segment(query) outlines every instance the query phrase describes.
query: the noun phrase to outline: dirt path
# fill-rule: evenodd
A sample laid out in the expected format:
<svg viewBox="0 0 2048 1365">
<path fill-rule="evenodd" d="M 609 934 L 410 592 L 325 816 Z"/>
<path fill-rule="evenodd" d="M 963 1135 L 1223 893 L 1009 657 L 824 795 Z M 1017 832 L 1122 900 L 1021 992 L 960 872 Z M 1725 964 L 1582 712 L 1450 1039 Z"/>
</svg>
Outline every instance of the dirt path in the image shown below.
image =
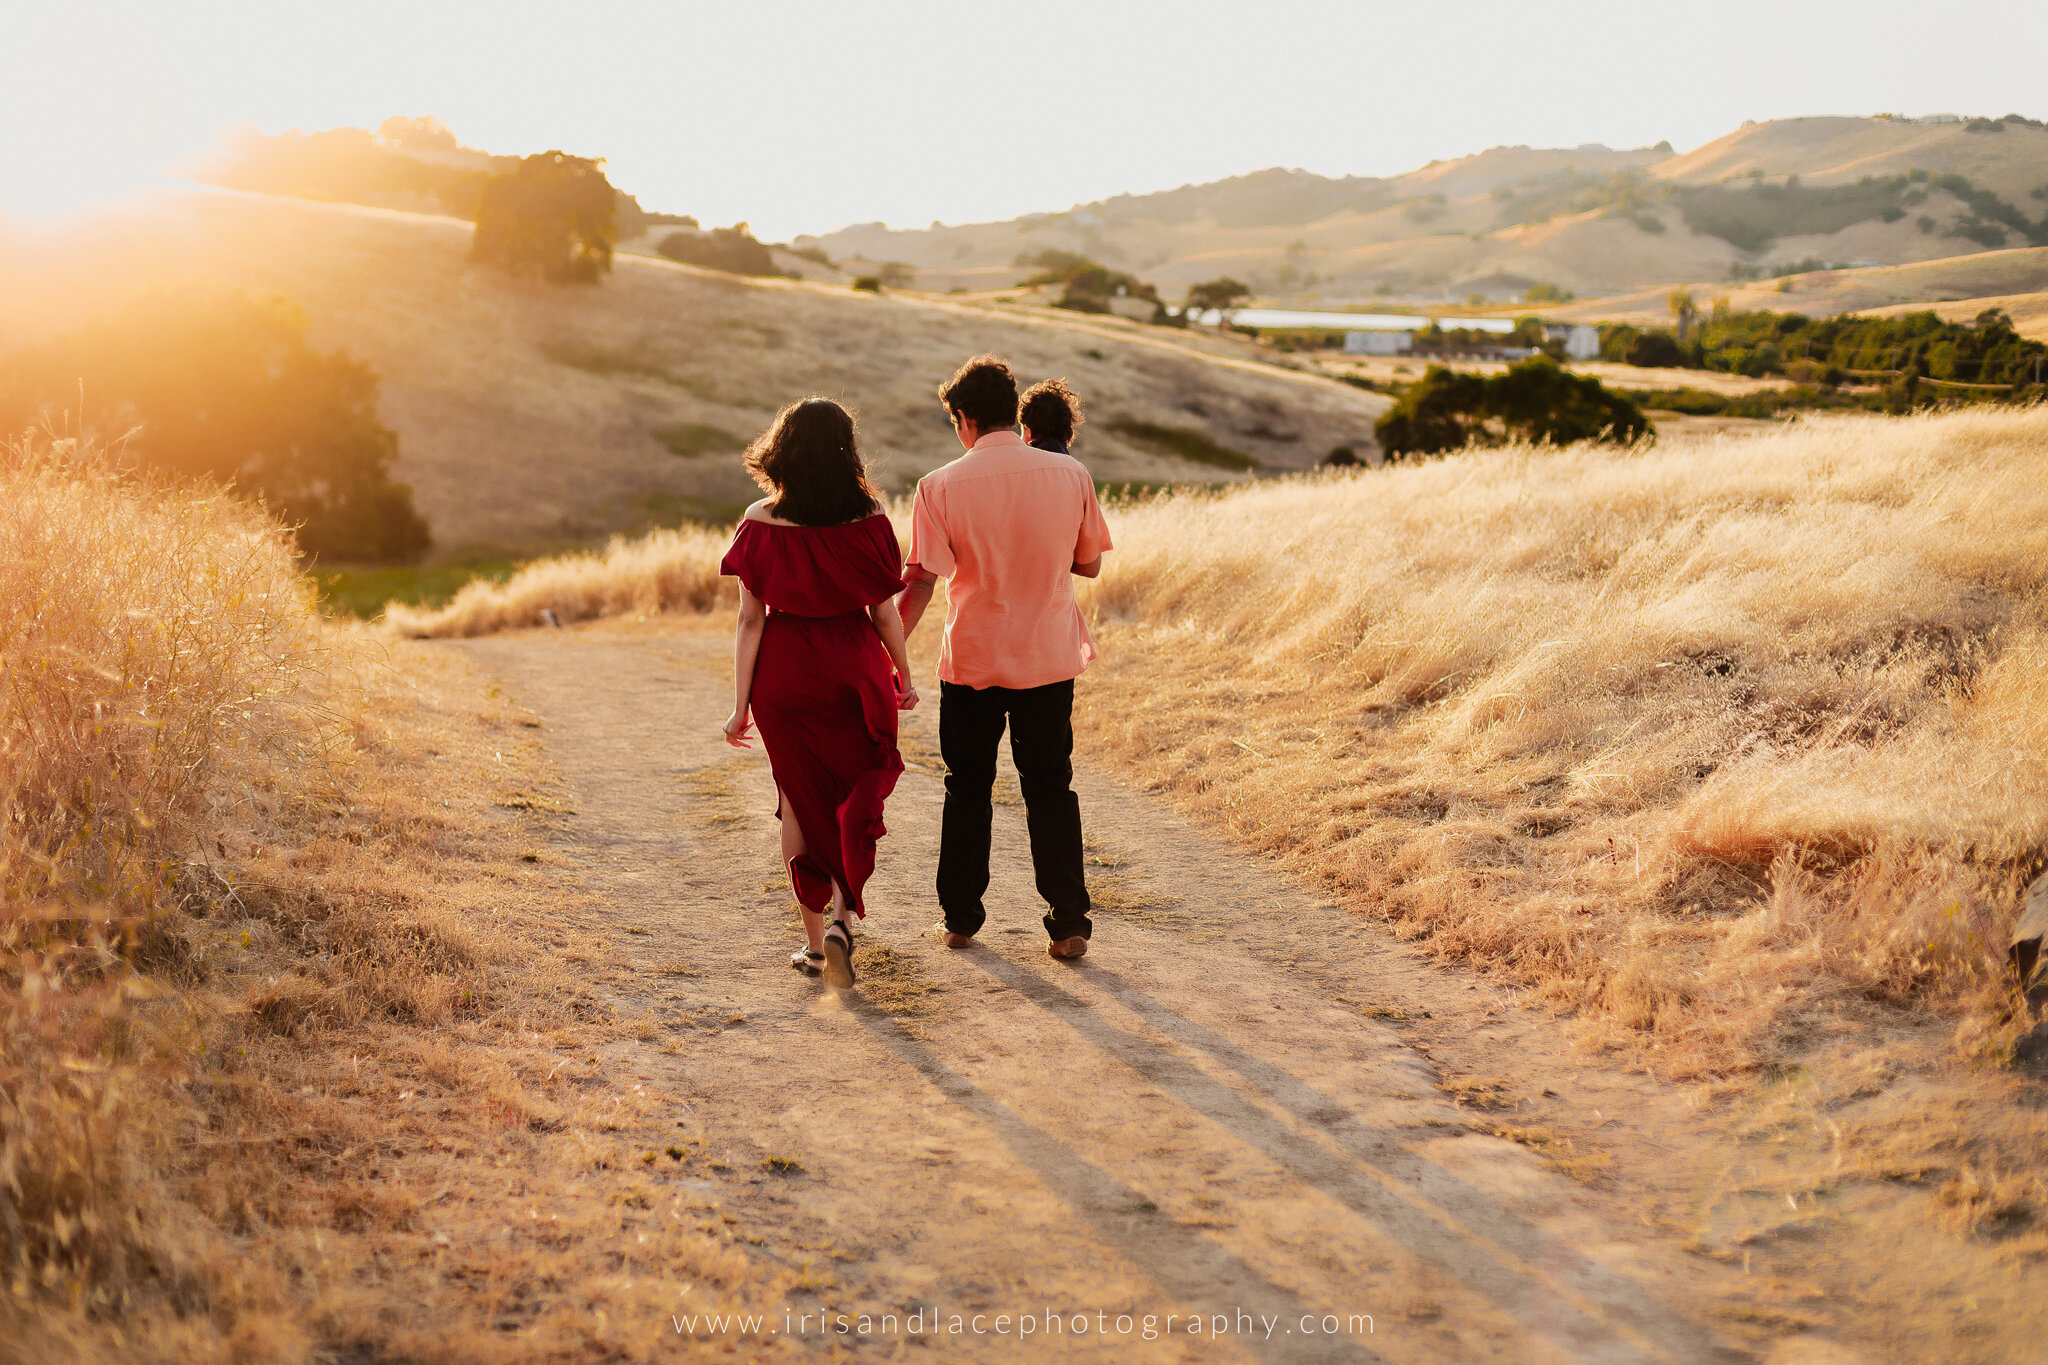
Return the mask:
<svg viewBox="0 0 2048 1365">
<path fill-rule="evenodd" d="M 1019 805 L 999 787 L 990 921 L 976 949 L 949 953 L 930 934 L 940 794 L 933 709 L 906 718 L 909 769 L 893 801 L 859 958 L 862 988 L 843 999 L 785 965 L 800 935 L 779 878 L 767 763 L 719 742 L 728 698 L 724 641 L 700 637 L 551 632 L 460 645 L 536 712 L 573 804 L 562 847 L 616 929 L 621 969 L 610 982 L 624 1013 L 650 1016 L 680 1044 L 619 1043 L 611 1064 L 688 1097 L 681 1122 L 733 1167 L 700 1193 L 801 1273 L 796 1301 L 759 1306 L 772 1330 L 869 1358 L 1041 1359 L 1056 1315 L 1062 1358 L 1113 1360 L 1410 1361 L 1702 1361 L 1744 1358 L 1683 1312 L 1715 1271 L 1638 1229 L 1605 1226 L 1586 1192 L 1519 1145 L 1474 1133 L 1424 1056 L 1362 991 L 1390 953 L 1350 919 L 1096 772 L 1079 779 L 1099 904 L 1093 952 L 1077 965 L 1046 958 Z M 846 1314 L 856 1334 L 821 1332 L 819 1314 Z M 1489 1028 L 1500 1012 L 1474 998 L 1470 1028 Z"/>
</svg>

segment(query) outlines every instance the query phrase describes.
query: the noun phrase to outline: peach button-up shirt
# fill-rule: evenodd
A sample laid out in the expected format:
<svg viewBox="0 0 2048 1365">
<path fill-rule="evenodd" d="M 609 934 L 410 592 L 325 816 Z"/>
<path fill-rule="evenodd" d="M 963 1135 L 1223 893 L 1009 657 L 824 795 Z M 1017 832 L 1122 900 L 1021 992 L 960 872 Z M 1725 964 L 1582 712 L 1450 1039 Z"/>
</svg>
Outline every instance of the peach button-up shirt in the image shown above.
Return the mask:
<svg viewBox="0 0 2048 1365">
<path fill-rule="evenodd" d="M 948 581 L 946 620 L 938 667 L 941 680 L 973 687 L 1031 688 L 1069 680 L 1086 670 L 1096 653 L 1073 592 L 1071 568 L 1095 559 L 1113 546 L 1088 470 L 1072 456 L 1033 448 L 1012 430 L 982 435 L 970 451 L 920 480 L 914 499 L 909 564 Z"/>
</svg>

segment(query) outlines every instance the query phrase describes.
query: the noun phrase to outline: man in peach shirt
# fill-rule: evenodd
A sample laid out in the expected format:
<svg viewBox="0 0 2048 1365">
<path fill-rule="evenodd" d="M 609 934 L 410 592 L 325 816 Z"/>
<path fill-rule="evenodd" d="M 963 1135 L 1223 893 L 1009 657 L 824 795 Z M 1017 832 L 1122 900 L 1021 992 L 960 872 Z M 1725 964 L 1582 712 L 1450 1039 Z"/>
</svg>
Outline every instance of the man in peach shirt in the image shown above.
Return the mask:
<svg viewBox="0 0 2048 1365">
<path fill-rule="evenodd" d="M 1039 449 L 1018 435 L 1019 394 L 1007 363 L 986 354 L 968 361 L 939 391 L 966 454 L 920 480 L 913 505 L 911 545 L 900 604 L 906 635 L 916 627 L 938 578 L 950 579 L 938 673 L 941 680 L 940 743 L 947 774 L 937 886 L 948 947 L 967 948 L 985 920 L 997 746 L 1007 725 L 1025 804 L 1037 889 L 1051 907 L 1044 920 L 1056 959 L 1084 956 L 1091 932 L 1078 799 L 1071 789 L 1073 681 L 1094 659 L 1095 650 L 1075 599 L 1070 576 L 1096 577 L 1111 542 L 1088 469 L 1059 449 Z"/>
</svg>

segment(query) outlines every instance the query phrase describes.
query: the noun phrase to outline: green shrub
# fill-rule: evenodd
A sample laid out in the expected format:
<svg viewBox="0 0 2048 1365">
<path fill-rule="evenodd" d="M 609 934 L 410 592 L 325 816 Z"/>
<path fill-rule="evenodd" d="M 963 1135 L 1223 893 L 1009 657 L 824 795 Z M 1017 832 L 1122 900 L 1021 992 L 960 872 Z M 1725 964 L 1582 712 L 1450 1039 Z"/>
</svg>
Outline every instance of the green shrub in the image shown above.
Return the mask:
<svg viewBox="0 0 2048 1365">
<path fill-rule="evenodd" d="M 596 161 L 551 151 L 523 158 L 511 173 L 492 177 L 483 186 L 478 206 L 471 258 L 514 274 L 535 274 L 556 283 L 591 283 L 610 270 L 617 236 L 618 196 Z"/>
<path fill-rule="evenodd" d="M 1186 307 L 1198 311 L 1229 310 L 1252 295 L 1249 287 L 1228 276 L 1191 286 L 1186 297 Z"/>
<path fill-rule="evenodd" d="M 1625 362 L 1632 366 L 1651 368 L 1684 368 L 1688 357 L 1672 333 L 1662 330 L 1650 330 L 1639 333 L 1630 344 L 1625 354 Z"/>
<path fill-rule="evenodd" d="M 1988 249 L 2002 248 L 2006 243 L 2007 233 L 2004 227 L 1996 223 L 1973 218 L 1965 220 L 1952 227 L 1946 235 L 1964 238 Z"/>
<path fill-rule="evenodd" d="M 769 248 L 753 237 L 747 223 L 741 222 L 729 227 L 703 232 L 678 231 L 665 236 L 657 245 L 656 250 L 666 258 L 698 267 L 746 276 L 773 277 L 785 274 L 775 265 Z"/>
<path fill-rule="evenodd" d="M 692 458 L 711 453 L 740 451 L 747 445 L 745 440 L 718 427 L 699 423 L 680 422 L 654 428 L 651 434 L 672 453 L 685 458 Z"/>
<path fill-rule="evenodd" d="M 1994 309 L 1983 312 L 1969 324 L 1945 322 L 1930 310 L 1883 318 L 1849 315 L 1815 320 L 1796 313 L 1717 311 L 1710 315 L 1700 335 L 1704 365 L 1715 370 L 1755 376 L 1784 372 L 1806 359 L 1844 372 L 1916 371 L 1932 378 L 1967 383 L 2011 385 L 2031 382 L 2036 358 L 2048 354 L 2048 345 L 2018 336 L 2005 312 Z"/>
<path fill-rule="evenodd" d="M 1218 468 L 1247 471 L 1258 468 L 1261 463 L 1252 456 L 1220 444 L 1206 431 L 1195 428 L 1169 426 L 1115 417 L 1105 424 L 1107 430 L 1119 434 L 1134 444 L 1155 452 Z"/>
<path fill-rule="evenodd" d="M 1096 263 L 1083 254 L 1056 248 L 1047 248 L 1034 253 L 1020 253 L 1012 263 L 1020 267 L 1037 267 L 1039 272 L 1022 283 L 1028 285 L 1061 283 L 1081 270 L 1095 267 Z"/>
<path fill-rule="evenodd" d="M 1740 186 L 1722 184 L 1676 188 L 1671 191 L 1684 221 L 1695 233 L 1719 237 L 1746 252 L 1762 251 L 1778 238 L 1833 233 L 1901 207 L 1910 185 L 1907 176 L 1867 177 L 1849 185 L 1805 186 L 1793 175 L 1780 184 L 1757 179 Z"/>
<path fill-rule="evenodd" d="M 264 500 L 296 529 L 300 552 L 329 561 L 412 562 L 430 544 L 429 527 L 414 508 L 411 489 L 390 477 L 399 438 L 377 418 L 377 375 L 344 352 L 318 352 L 308 345 L 306 316 L 282 298 L 256 299 L 233 291 L 185 285 L 141 294 L 104 323 L 15 356 L 0 366 L 0 422 L 16 432 L 49 419 L 89 436 L 116 437 L 134 431 L 125 448 L 129 458 L 179 476 L 216 480 Z"/>
<path fill-rule="evenodd" d="M 1020 258 L 1019 264 L 1036 264 L 1043 268 L 1019 283 L 1020 287 L 1063 286 L 1063 292 L 1053 306 L 1074 311 L 1093 313 L 1109 313 L 1111 299 L 1122 295 L 1154 303 L 1154 321 L 1174 319 L 1164 316 L 1164 309 L 1155 287 L 1126 272 L 1112 270 L 1076 253 L 1049 249 L 1029 258 Z"/>
<path fill-rule="evenodd" d="M 1640 407 L 1695 416 L 1719 415 L 1726 410 L 1727 400 L 1725 396 L 1710 391 L 1687 387 L 1630 391 Z"/>
<path fill-rule="evenodd" d="M 876 293 L 880 293 L 882 289 L 882 283 L 879 276 L 870 274 L 858 276 L 852 281 L 851 288 L 857 291 Z"/>
<path fill-rule="evenodd" d="M 1652 426 L 1632 398 L 1609 390 L 1593 377 L 1571 374 L 1545 355 L 1520 361 L 1501 374 L 1486 376 L 1431 366 L 1421 381 L 1410 387 L 1376 425 L 1376 435 L 1387 459 L 1445 452 L 1472 444 L 1491 445 L 1513 440 L 1557 444 L 1596 439 L 1623 444 L 1654 434 Z"/>
</svg>

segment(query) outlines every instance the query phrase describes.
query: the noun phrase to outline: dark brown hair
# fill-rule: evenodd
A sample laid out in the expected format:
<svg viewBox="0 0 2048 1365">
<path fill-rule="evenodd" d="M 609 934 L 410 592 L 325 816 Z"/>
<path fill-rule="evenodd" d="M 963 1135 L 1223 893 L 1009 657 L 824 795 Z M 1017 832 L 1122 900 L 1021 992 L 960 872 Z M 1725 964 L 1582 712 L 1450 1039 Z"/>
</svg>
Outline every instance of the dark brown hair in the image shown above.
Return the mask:
<svg viewBox="0 0 2048 1365">
<path fill-rule="evenodd" d="M 858 520 L 875 512 L 878 499 L 857 448 L 853 416 L 836 401 L 814 395 L 782 410 L 767 430 L 747 450 L 743 463 L 756 482 L 775 498 L 769 509 L 777 518 L 805 526 L 838 525 Z"/>
<path fill-rule="evenodd" d="M 1020 422 L 1033 439 L 1048 439 L 1064 445 L 1071 443 L 1075 430 L 1084 420 L 1079 399 L 1063 379 L 1048 379 L 1031 386 L 1022 396 Z"/>
<path fill-rule="evenodd" d="M 947 410 L 972 420 L 985 432 L 1014 426 L 1017 422 L 1018 394 L 1015 378 L 1007 362 L 991 354 L 983 354 L 968 360 L 939 390 L 939 395 Z"/>
</svg>

